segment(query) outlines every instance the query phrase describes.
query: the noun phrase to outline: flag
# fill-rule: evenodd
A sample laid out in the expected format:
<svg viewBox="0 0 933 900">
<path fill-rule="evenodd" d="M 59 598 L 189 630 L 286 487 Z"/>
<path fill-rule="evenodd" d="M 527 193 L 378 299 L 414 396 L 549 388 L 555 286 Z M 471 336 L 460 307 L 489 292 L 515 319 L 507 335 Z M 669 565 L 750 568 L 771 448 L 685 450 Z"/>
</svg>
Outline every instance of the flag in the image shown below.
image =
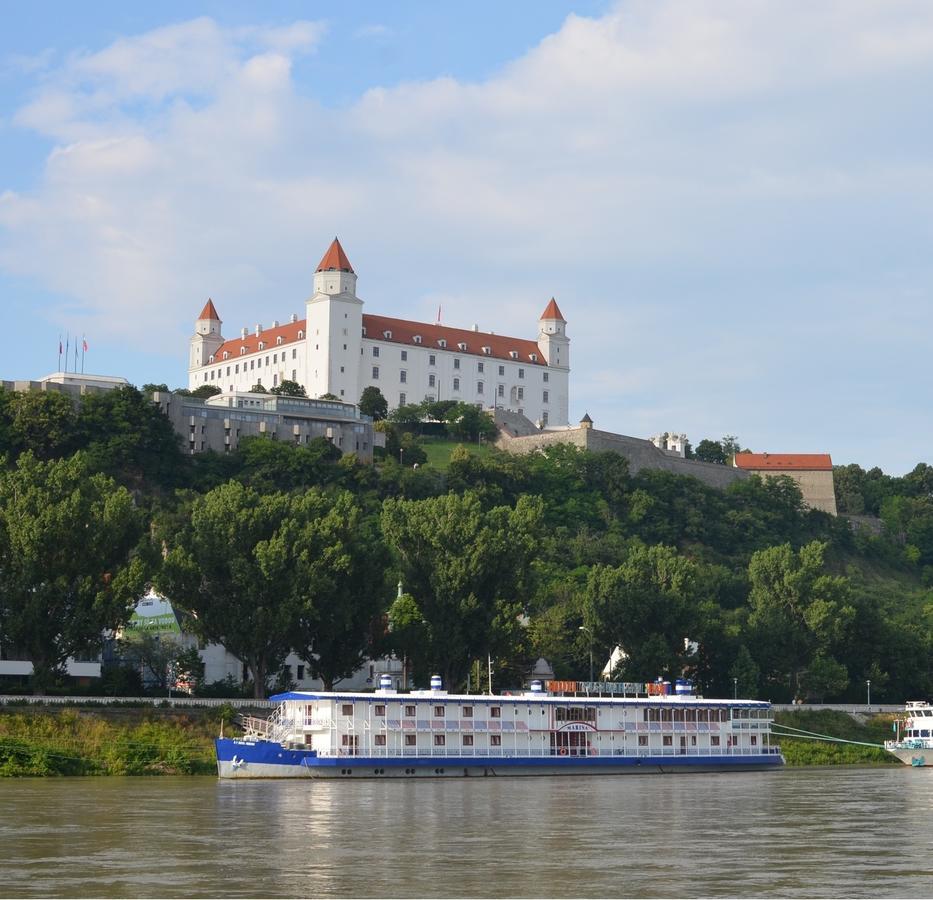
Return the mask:
<svg viewBox="0 0 933 900">
<path fill-rule="evenodd" d="M 82 348 L 83 352 L 87 352 L 88 350 L 88 344 L 86 340 L 87 339 L 83 339 L 83 344 Z"/>
<path fill-rule="evenodd" d="M 441 306 L 439 305 L 437 316 L 437 324 L 440 324 L 441 320 Z"/>
<path fill-rule="evenodd" d="M 59 355 L 61 355 L 63 351 L 63 346 L 61 340 L 59 340 L 59 346 L 58 351 Z"/>
</svg>

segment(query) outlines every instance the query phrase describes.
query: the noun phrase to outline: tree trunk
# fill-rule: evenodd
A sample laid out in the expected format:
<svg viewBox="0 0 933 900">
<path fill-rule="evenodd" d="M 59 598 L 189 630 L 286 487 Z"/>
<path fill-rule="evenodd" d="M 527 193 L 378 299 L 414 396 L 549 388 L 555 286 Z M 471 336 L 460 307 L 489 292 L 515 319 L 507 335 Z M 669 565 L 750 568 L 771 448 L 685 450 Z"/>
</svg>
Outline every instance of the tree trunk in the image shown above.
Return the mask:
<svg viewBox="0 0 933 900">
<path fill-rule="evenodd" d="M 254 699 L 265 699 L 266 668 L 263 661 L 255 660 L 248 665 L 254 681 Z"/>
</svg>

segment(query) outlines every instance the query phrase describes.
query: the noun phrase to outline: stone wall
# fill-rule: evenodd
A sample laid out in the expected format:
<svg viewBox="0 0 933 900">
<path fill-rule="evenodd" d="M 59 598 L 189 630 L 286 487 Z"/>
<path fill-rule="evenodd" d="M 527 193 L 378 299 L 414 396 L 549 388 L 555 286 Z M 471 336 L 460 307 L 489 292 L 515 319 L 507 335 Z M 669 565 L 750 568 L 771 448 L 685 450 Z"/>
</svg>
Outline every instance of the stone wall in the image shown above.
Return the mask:
<svg viewBox="0 0 933 900">
<path fill-rule="evenodd" d="M 832 470 L 781 470 L 771 469 L 758 471 L 750 469 L 746 471 L 766 477 L 787 476 L 794 480 L 800 488 L 804 503 L 810 508 L 824 511 L 834 516 L 837 515 L 833 476 Z"/>
</svg>

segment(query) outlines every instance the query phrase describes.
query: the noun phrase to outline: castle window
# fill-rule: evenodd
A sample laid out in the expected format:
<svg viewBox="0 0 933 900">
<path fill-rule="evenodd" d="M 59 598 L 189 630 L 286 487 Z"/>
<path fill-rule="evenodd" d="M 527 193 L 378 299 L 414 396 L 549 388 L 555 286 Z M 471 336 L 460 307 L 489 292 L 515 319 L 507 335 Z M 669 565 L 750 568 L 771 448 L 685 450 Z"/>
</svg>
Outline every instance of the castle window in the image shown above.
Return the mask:
<svg viewBox="0 0 933 900">
<path fill-rule="evenodd" d="M 232 367 L 228 366 L 226 368 L 226 376 L 229 377 L 231 373 L 231 368 Z"/>
<path fill-rule="evenodd" d="M 298 339 L 300 340 L 304 338 L 304 331 L 300 330 L 299 329 L 298 335 Z"/>
<path fill-rule="evenodd" d="M 261 341 L 260 341 L 258 345 L 258 348 L 261 352 L 261 350 L 265 349 L 265 343 Z"/>
<path fill-rule="evenodd" d="M 432 366 L 436 365 L 436 357 L 434 354 L 430 354 L 429 357 L 429 365 Z"/>
<path fill-rule="evenodd" d="M 543 403 L 547 404 L 549 401 L 549 391 L 545 390 L 544 392 L 543 390 Z"/>
<path fill-rule="evenodd" d="M 297 350 L 298 349 L 294 348 L 292 350 L 292 359 L 296 359 L 297 357 Z"/>
<path fill-rule="evenodd" d="M 250 360 L 250 370 L 253 370 L 255 366 L 255 360 Z"/>
<path fill-rule="evenodd" d="M 400 373 L 400 382 L 402 383 L 406 383 L 407 381 L 407 371 L 405 370 L 401 370 Z"/>
<path fill-rule="evenodd" d="M 453 366 L 455 370 L 459 370 L 460 368 L 460 359 L 455 357 L 454 362 L 454 366 Z"/>
<path fill-rule="evenodd" d="M 422 339 L 421 335 L 414 335 L 413 338 L 414 343 L 418 344 L 422 344 Z"/>
<path fill-rule="evenodd" d="M 530 356 L 531 361 L 536 362 L 537 362 L 539 356 L 535 353 L 531 353 Z"/>
<path fill-rule="evenodd" d="M 428 383 L 429 383 L 429 387 L 434 387 L 436 383 L 436 376 L 432 373 L 433 374 L 429 374 L 429 378 Z"/>
<path fill-rule="evenodd" d="M 477 388 L 476 393 L 480 395 L 484 394 L 484 384 L 482 381 L 478 381 L 480 382 L 477 382 Z"/>
<path fill-rule="evenodd" d="M 497 390 L 497 395 L 500 397 L 504 397 L 504 393 L 505 389 L 503 384 L 499 384 Z"/>
<path fill-rule="evenodd" d="M 542 424 L 547 426 L 548 422 L 548 413 L 549 412 L 545 411 L 542 414 Z"/>
<path fill-rule="evenodd" d="M 282 344 L 283 340 L 282 336 L 278 336 L 276 340 L 276 342 L 277 346 Z"/>
<path fill-rule="evenodd" d="M 549 381 L 549 373 L 544 371 L 543 375 L 543 379 L 544 383 L 548 383 Z"/>
<path fill-rule="evenodd" d="M 246 347 L 244 346 L 240 348 L 240 355 L 244 355 L 246 352 Z"/>
<path fill-rule="evenodd" d="M 228 351 L 224 351 L 223 355 L 223 359 L 225 360 L 229 357 L 229 353 Z"/>
<path fill-rule="evenodd" d="M 406 405 L 407 399 L 406 394 L 404 393 L 400 393 L 399 396 L 399 406 L 403 406 Z"/>
<path fill-rule="evenodd" d="M 524 379 L 525 373 L 525 372 L 524 368 L 519 368 L 518 371 L 518 378 L 520 379 Z"/>
<path fill-rule="evenodd" d="M 504 376 L 505 374 L 505 368 L 503 365 L 499 365 L 498 369 L 498 373 L 500 377 Z"/>
<path fill-rule="evenodd" d="M 239 374 L 239 366 L 237 363 L 234 368 L 234 374 Z"/>
<path fill-rule="evenodd" d="M 377 345 L 372 348 L 372 354 L 374 358 L 378 358 L 380 354 L 380 349 Z"/>
<path fill-rule="evenodd" d="M 458 344 L 458 348 L 462 351 L 466 351 L 467 349 L 467 344 L 464 342 L 459 342 Z"/>
<path fill-rule="evenodd" d="M 209 363 L 213 363 L 214 361 L 214 355 L 210 355 L 209 358 Z"/>
<path fill-rule="evenodd" d="M 374 380 L 378 380 L 379 378 L 379 367 L 375 365 L 372 369 L 372 379 Z"/>
<path fill-rule="evenodd" d="M 513 350 L 509 352 L 510 357 L 513 359 L 518 359 L 519 355 L 517 351 Z"/>
<path fill-rule="evenodd" d="M 491 347 L 487 346 L 483 346 L 482 348 L 482 352 L 486 355 L 490 355 L 491 353 Z"/>
<path fill-rule="evenodd" d="M 273 354 L 273 364 L 276 364 L 278 360 L 278 356 L 277 354 Z"/>
<path fill-rule="evenodd" d="M 523 400 L 523 387 L 518 387 L 517 390 L 517 399 L 519 400 Z"/>
<path fill-rule="evenodd" d="M 479 374 L 484 372 L 484 363 L 482 362 L 478 362 L 477 366 Z"/>
<path fill-rule="evenodd" d="M 460 379 L 458 378 L 454 378 L 453 381 L 453 390 L 455 391 L 459 391 L 460 389 Z"/>
<path fill-rule="evenodd" d="M 438 344 L 442 349 L 446 349 L 447 345 L 447 340 L 442 338 L 438 340 Z"/>
<path fill-rule="evenodd" d="M 402 350 L 401 353 L 401 360 L 403 361 L 407 361 L 408 357 L 407 356 L 407 350 Z"/>
<path fill-rule="evenodd" d="M 384 337 L 387 341 L 392 339 L 392 331 L 388 330 L 387 330 L 383 332 Z"/>
</svg>

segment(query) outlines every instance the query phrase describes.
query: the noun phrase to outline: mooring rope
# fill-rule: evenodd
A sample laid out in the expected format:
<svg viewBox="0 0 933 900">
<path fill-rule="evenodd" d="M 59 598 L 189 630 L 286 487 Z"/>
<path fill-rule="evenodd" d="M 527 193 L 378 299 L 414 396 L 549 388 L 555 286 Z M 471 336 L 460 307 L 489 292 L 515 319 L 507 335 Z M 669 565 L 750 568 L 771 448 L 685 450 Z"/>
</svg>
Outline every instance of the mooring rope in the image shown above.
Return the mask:
<svg viewBox="0 0 933 900">
<path fill-rule="evenodd" d="M 780 736 L 798 739 L 820 740 L 828 742 L 851 744 L 884 749 L 883 744 L 849 740 L 796 728 L 776 722 L 772 724 L 772 734 Z M 784 732 L 773 730 L 777 728 L 788 730 Z M 787 733 L 788 731 L 797 733 Z"/>
</svg>

